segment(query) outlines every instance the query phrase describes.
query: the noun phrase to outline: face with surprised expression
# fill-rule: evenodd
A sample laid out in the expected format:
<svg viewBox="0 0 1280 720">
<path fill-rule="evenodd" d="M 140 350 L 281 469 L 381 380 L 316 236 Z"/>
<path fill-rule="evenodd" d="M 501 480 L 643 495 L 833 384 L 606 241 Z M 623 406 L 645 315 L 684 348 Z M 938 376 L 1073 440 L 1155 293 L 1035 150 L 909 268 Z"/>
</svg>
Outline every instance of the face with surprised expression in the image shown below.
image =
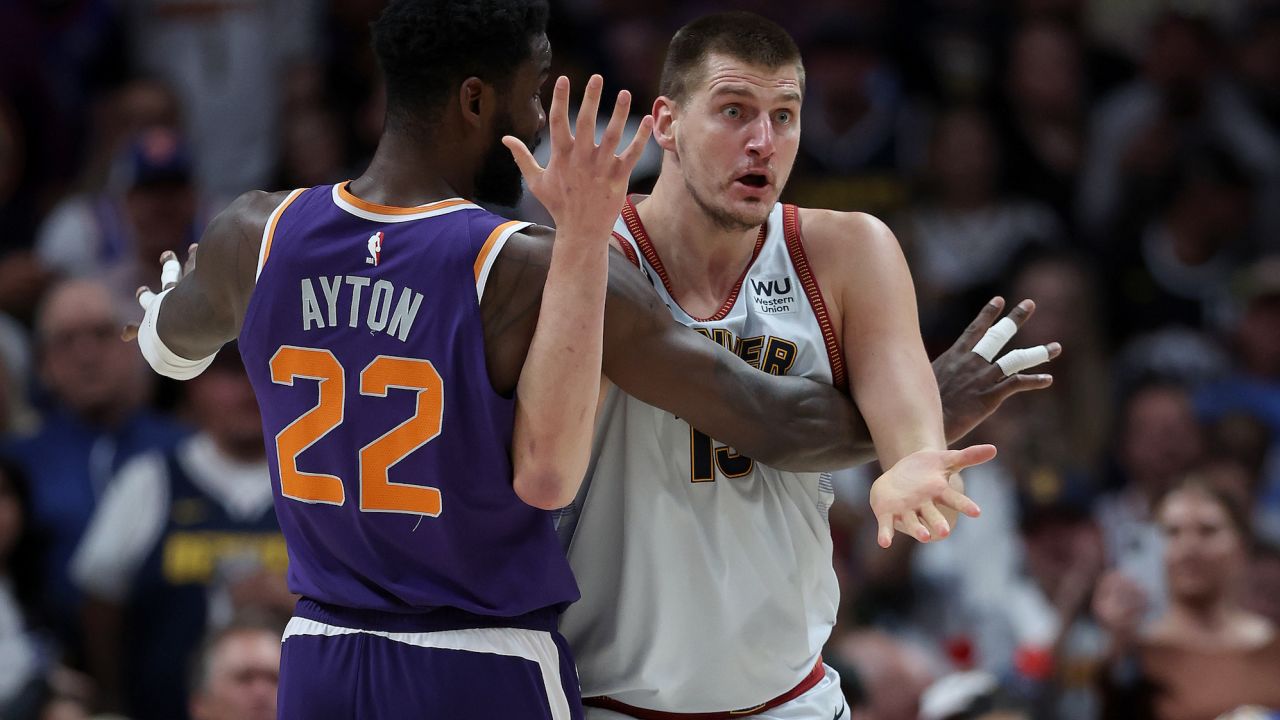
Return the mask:
<svg viewBox="0 0 1280 720">
<path fill-rule="evenodd" d="M 688 194 L 716 225 L 727 230 L 747 230 L 761 225 L 778 199 L 794 165 L 800 137 L 800 110 L 803 88 L 802 69 L 791 62 L 772 68 L 762 67 L 725 55 L 712 53 L 704 61 L 685 98 L 678 101 L 663 96 L 655 103 L 656 137 L 664 150 L 675 154 Z"/>
</svg>

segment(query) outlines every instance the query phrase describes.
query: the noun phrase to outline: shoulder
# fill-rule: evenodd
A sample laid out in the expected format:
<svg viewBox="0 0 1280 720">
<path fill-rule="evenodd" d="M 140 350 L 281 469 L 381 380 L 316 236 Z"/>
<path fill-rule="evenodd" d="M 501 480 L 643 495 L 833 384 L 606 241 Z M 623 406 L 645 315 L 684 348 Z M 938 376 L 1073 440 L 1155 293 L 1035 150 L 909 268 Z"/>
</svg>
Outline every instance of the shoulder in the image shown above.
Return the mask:
<svg viewBox="0 0 1280 720">
<path fill-rule="evenodd" d="M 821 209 L 799 208 L 798 215 L 803 246 L 820 284 L 837 288 L 888 272 L 905 270 L 906 264 L 900 244 L 891 229 L 881 220 L 870 214 L 859 212 L 844 212 Z"/>
<path fill-rule="evenodd" d="M 260 237 L 272 213 L 288 198 L 292 191 L 283 191 L 271 192 L 254 190 L 241 194 L 213 219 L 213 223 L 241 235 L 252 237 Z"/>
</svg>

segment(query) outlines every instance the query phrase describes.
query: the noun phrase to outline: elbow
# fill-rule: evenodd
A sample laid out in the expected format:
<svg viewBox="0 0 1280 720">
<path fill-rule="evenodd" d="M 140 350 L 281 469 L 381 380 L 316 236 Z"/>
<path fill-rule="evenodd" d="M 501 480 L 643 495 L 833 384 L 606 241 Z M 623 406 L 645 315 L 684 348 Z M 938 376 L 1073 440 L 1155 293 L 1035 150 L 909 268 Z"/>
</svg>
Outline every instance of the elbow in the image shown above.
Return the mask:
<svg viewBox="0 0 1280 720">
<path fill-rule="evenodd" d="M 516 472 L 513 481 L 513 487 L 518 497 L 526 504 L 544 510 L 557 510 L 571 504 L 576 494 L 578 483 L 570 480 L 572 476 L 563 470 L 549 467 L 534 469 L 523 469 Z"/>
</svg>

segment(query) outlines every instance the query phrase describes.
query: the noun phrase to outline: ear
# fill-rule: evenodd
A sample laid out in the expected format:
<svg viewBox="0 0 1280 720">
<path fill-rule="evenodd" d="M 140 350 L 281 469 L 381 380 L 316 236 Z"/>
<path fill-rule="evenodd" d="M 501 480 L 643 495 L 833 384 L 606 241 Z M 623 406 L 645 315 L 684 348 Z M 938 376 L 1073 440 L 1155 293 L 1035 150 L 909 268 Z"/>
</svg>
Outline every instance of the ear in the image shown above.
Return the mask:
<svg viewBox="0 0 1280 720">
<path fill-rule="evenodd" d="M 676 144 L 675 137 L 677 120 L 675 114 L 677 110 L 676 102 L 665 96 L 660 96 L 654 101 L 652 113 L 654 118 L 653 137 L 661 148 L 665 151 L 676 152 Z"/>
<path fill-rule="evenodd" d="M 483 124 L 484 116 L 492 110 L 485 105 L 492 103 L 491 89 L 479 78 L 473 76 L 465 79 L 458 88 L 458 105 L 464 122 L 474 127 L 478 127 Z M 486 94 L 490 95 L 486 99 Z"/>
</svg>

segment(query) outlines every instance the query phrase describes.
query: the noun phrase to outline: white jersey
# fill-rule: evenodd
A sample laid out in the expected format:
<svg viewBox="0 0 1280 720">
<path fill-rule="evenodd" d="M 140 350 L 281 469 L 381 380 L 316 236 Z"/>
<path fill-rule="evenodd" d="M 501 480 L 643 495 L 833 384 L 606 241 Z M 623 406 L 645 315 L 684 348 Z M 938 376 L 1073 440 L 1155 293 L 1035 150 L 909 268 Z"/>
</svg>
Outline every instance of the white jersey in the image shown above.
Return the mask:
<svg viewBox="0 0 1280 720">
<path fill-rule="evenodd" d="M 791 690 L 811 672 L 836 620 L 838 592 L 827 513 L 834 496 L 828 474 L 782 472 L 745 458 L 670 414 L 613 389 L 607 397 L 597 425 L 589 473 L 573 505 L 561 512 L 559 529 L 583 596 L 562 616 L 561 627 L 576 657 L 584 697 L 606 695 L 629 705 L 672 712 L 732 711 L 761 704 Z M 774 374 L 800 375 L 838 386 L 845 385 L 843 361 L 822 298 L 804 255 L 795 207 L 776 204 L 761 232 L 751 264 L 717 314 L 702 320 L 687 314 L 673 298 L 663 265 L 629 201 L 614 230 L 628 254 L 648 275 L 676 319 L 735 351 L 743 360 Z"/>
</svg>

